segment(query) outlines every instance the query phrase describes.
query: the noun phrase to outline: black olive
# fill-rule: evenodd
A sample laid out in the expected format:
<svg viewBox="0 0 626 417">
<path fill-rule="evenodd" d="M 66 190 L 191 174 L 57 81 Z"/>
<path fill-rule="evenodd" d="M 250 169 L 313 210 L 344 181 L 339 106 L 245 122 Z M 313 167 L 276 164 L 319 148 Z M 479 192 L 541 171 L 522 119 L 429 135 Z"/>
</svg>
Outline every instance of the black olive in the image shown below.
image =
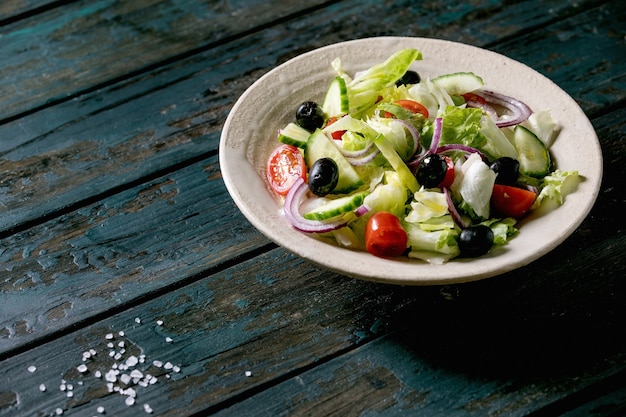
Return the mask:
<svg viewBox="0 0 626 417">
<path fill-rule="evenodd" d="M 419 184 L 426 188 L 432 188 L 437 187 L 441 184 L 445 177 L 447 169 L 447 164 L 444 158 L 438 154 L 430 154 L 423 158 L 423 160 L 419 163 L 416 174 L 416 178 Z"/>
<path fill-rule="evenodd" d="M 495 160 L 489 167 L 497 174 L 495 182 L 499 184 L 508 185 L 513 185 L 517 182 L 519 175 L 519 169 L 520 165 L 518 160 L 510 157 L 502 157 Z"/>
<path fill-rule="evenodd" d="M 324 114 L 320 106 L 316 103 L 312 101 L 306 101 L 299 105 L 296 111 L 296 121 L 298 125 L 305 129 L 309 131 L 313 131 L 318 128 L 322 127 L 324 123 Z"/>
<path fill-rule="evenodd" d="M 403 76 L 401 78 L 397 80 L 395 84 L 398 86 L 406 84 L 417 84 L 419 83 L 421 79 L 419 74 L 415 71 L 411 70 L 407 70 Z"/>
<path fill-rule="evenodd" d="M 320 158 L 314 162 L 313 166 L 310 168 L 308 180 L 309 188 L 314 195 L 323 196 L 333 191 L 337 185 L 339 177 L 338 167 L 335 161 L 330 158 Z"/>
<path fill-rule="evenodd" d="M 462 230 L 458 240 L 458 244 L 462 257 L 477 257 L 486 254 L 492 247 L 494 240 L 494 235 L 492 230 L 487 226 L 479 224 L 480 225 L 472 225 Z"/>
</svg>

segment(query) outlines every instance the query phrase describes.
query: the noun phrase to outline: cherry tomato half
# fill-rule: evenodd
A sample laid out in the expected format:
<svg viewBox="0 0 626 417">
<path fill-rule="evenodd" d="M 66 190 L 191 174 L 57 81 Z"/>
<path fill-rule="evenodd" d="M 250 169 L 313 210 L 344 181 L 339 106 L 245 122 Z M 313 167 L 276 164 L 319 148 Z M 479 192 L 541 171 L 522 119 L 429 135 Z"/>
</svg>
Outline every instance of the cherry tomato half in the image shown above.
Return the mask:
<svg viewBox="0 0 626 417">
<path fill-rule="evenodd" d="M 337 130 L 339 131 L 334 131 L 331 133 L 331 137 L 336 140 L 341 140 L 343 135 L 346 131 L 347 130 Z M 334 116 L 328 119 L 326 123 L 326 127 L 336 122 L 338 117 Z"/>
<path fill-rule="evenodd" d="M 449 188 L 452 184 L 454 182 L 455 176 L 454 163 L 451 158 L 447 156 L 443 156 L 444 159 L 446 163 L 446 171 L 444 179 L 441 183 L 440 186 L 442 188 Z"/>
<path fill-rule="evenodd" d="M 501 215 L 518 219 L 525 215 L 534 203 L 537 194 L 529 190 L 513 186 L 499 184 L 495 184 L 493 190 L 491 198 L 491 204 L 494 211 Z"/>
<path fill-rule="evenodd" d="M 282 195 L 286 195 L 298 177 L 306 180 L 306 165 L 303 157 L 299 149 L 294 146 L 283 144 L 273 151 L 268 160 L 266 172 L 267 178 L 270 185 L 273 190 Z"/>
<path fill-rule="evenodd" d="M 401 256 L 406 249 L 408 238 L 406 232 L 402 227 L 398 218 L 393 213 L 381 211 L 374 214 L 368 221 L 365 232 L 365 242 L 367 251 L 375 256 L 384 257 L 388 257 Z"/>
<path fill-rule="evenodd" d="M 466 93 L 461 96 L 466 100 L 464 101 L 472 101 L 477 102 L 484 105 L 489 103 L 487 103 L 486 99 L 474 93 L 469 92 L 471 93 Z"/>
<path fill-rule="evenodd" d="M 394 103 L 399 105 L 415 114 L 422 114 L 427 119 L 429 115 L 427 108 L 420 103 L 413 100 L 404 99 L 406 100 L 399 100 Z"/>
<path fill-rule="evenodd" d="M 426 107 L 416 101 L 407 99 L 399 100 L 394 103 L 394 104 L 398 105 L 411 112 L 417 114 L 422 114 L 426 118 L 428 118 L 429 113 Z M 385 112 L 385 118 L 391 118 L 395 116 L 389 112 Z"/>
</svg>

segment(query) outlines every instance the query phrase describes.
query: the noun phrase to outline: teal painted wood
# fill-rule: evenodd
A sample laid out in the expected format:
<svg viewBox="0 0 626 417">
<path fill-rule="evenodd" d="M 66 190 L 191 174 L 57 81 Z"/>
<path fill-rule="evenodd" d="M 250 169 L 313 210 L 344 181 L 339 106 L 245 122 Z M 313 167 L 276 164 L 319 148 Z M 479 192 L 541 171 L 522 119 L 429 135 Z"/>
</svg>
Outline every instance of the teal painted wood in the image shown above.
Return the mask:
<svg viewBox="0 0 626 417">
<path fill-rule="evenodd" d="M 341 3 L 298 20 L 279 25 L 118 84 L 36 113 L 0 127 L 0 171 L 5 172 L 0 192 L 3 214 L 0 219 L 0 232 L 8 230 L 72 206 L 161 170 L 216 151 L 221 126 L 231 105 L 250 84 L 268 70 L 299 52 L 348 38 L 348 33 L 335 30 L 342 21 L 349 21 L 355 4 Z M 516 16 L 531 16 L 523 24 L 530 25 L 547 18 L 545 11 L 531 13 L 529 4 L 523 2 L 503 10 L 489 3 L 482 6 L 493 13 L 471 21 L 474 14 L 468 10 L 462 36 L 476 40 L 479 46 L 493 43 L 494 20 L 503 40 L 521 31 L 519 18 L 514 21 L 511 9 L 518 8 Z M 573 37 L 558 52 L 565 65 L 549 76 L 558 83 L 569 81 L 568 68 L 576 68 L 580 50 L 592 43 L 603 50 L 623 51 L 620 38 L 611 35 L 619 25 L 619 13 L 602 13 L 608 20 L 596 28 L 601 34 L 584 33 Z M 597 112 L 609 102 L 622 102 L 626 93 L 620 83 L 598 95 L 597 86 L 606 79 L 619 79 L 621 54 L 617 52 L 607 58 L 594 54 L 594 59 L 606 63 L 582 79 L 577 87 L 585 90 L 581 94 L 598 100 L 585 102 L 587 112 Z M 441 10 L 415 10 L 413 27 L 402 24 L 408 17 L 394 8 L 383 28 L 401 28 L 384 34 L 456 37 L 451 36 L 459 25 L 453 19 L 449 31 L 442 24 L 429 26 Z M 528 65 L 540 67 L 546 62 L 541 53 L 536 61 L 532 61 L 526 37 L 519 41 L 508 43 L 498 51 L 522 58 Z M 372 36 L 371 27 L 381 27 L 364 21 L 362 26 L 348 25 L 353 32 L 359 27 L 358 36 Z M 534 42 L 545 51 L 554 51 L 554 42 L 549 38 Z M 381 10 L 377 2 L 372 2 L 364 19 L 373 19 Z M 599 10 L 594 9 L 575 18 L 574 23 L 593 19 Z M 554 8 L 562 14 L 579 10 L 562 6 Z M 618 12 L 620 6 L 614 1 L 608 10 Z M 267 46 L 259 52 L 258 44 Z M 567 31 L 578 26 L 569 24 Z M 483 31 L 486 37 L 478 42 Z"/>
<path fill-rule="evenodd" d="M 536 269 L 511 273 L 507 276 L 468 285 L 406 288 L 363 282 L 320 270 L 278 248 L 110 316 L 1 362 L 0 384 L 4 398 L 21 398 L 9 411 L 18 416 L 63 409 L 65 415 L 87 415 L 103 405 L 108 415 L 133 415 L 147 402 L 157 415 L 188 415 L 206 410 L 208 414 L 245 416 L 316 415 L 358 415 L 376 411 L 383 415 L 397 415 L 403 411 L 421 411 L 429 415 L 484 415 L 485 410 L 495 414 L 526 415 L 591 385 L 626 368 L 626 346 L 620 335 L 621 319 L 607 328 L 603 317 L 596 317 L 588 325 L 572 314 L 571 306 L 549 304 L 551 290 L 557 289 L 550 280 L 525 281 Z M 124 405 L 125 395 L 109 394 L 104 376 L 114 363 L 123 364 L 132 356 L 145 355 L 145 363 L 130 367 L 159 377 L 158 384 L 146 387 L 129 384 L 137 391 L 137 406 Z M 62 380 L 74 387 L 72 398 L 59 389 Z M 180 372 L 152 365 L 154 360 L 180 367 Z M 588 294 L 579 286 L 570 290 L 572 297 L 583 298 Z M 98 353 L 83 362 L 83 354 L 92 348 Z M 614 336 L 613 344 L 606 343 L 601 334 Z M 585 312 L 591 316 L 605 306 L 596 303 L 595 310 Z M 88 366 L 88 372 L 79 372 L 80 364 Z M 43 393 L 38 389 L 42 382 L 48 389 Z M 30 366 L 38 368 L 33 374 L 27 370 Z M 622 278 L 624 270 L 612 279 Z M 104 377 L 94 375 L 98 369 Z"/>
<path fill-rule="evenodd" d="M 577 381 L 574 370 L 570 377 L 559 375 L 543 378 L 517 373 L 506 373 L 511 362 L 520 360 L 518 348 L 504 347 L 513 354 L 502 363 L 499 357 L 482 364 L 488 370 L 478 370 L 470 357 L 466 366 L 458 365 L 455 357 L 464 352 L 447 352 L 453 356 L 451 364 L 445 355 L 433 355 L 423 354 L 432 343 L 417 323 L 414 327 L 372 342 L 292 378 L 215 414 L 220 417 L 235 416 L 273 417 L 322 415 L 327 416 L 390 416 L 423 415 L 437 417 L 504 415 L 513 417 L 540 414 L 555 401 L 565 399 L 582 386 L 590 386 L 612 374 L 600 374 Z M 476 343 L 477 338 L 465 344 Z M 622 377 L 617 383 L 625 383 Z M 491 372 L 496 375 L 484 375 Z"/>
<path fill-rule="evenodd" d="M 0 24 L 3 22 L 9 22 L 19 20 L 20 16 L 35 13 L 39 10 L 45 9 L 54 6 L 55 2 L 54 0 L 5 0 L 0 3 Z"/>
<path fill-rule="evenodd" d="M 0 241 L 0 348 L 1 353 L 14 348 L 119 306 L 216 268 L 222 268 L 245 254 L 269 244 L 243 217 L 232 202 L 222 182 L 216 156 L 184 169 L 100 201 Z"/>
<path fill-rule="evenodd" d="M 314 7 L 322 1 L 256 2 L 199 1 L 185 0 L 179 1 L 147 0 L 124 2 L 113 0 L 80 1 L 4 27 L 0 32 L 3 40 L 0 46 L 0 54 L 4 60 L 0 73 L 0 119 L 4 119 L 64 98 L 129 75 L 136 71 L 188 54 L 197 49 L 213 45 L 231 37 L 264 25 L 273 20 Z M 104 41 L 107 47 L 100 47 Z"/>
</svg>

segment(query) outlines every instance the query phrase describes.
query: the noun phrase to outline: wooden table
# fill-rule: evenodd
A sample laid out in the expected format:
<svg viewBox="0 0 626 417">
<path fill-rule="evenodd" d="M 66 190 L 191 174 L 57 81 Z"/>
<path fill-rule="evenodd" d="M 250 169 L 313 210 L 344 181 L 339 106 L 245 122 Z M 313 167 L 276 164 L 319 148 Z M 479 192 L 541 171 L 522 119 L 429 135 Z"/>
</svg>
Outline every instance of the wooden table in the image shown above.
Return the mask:
<svg viewBox="0 0 626 417">
<path fill-rule="evenodd" d="M 104 415 L 328 416 L 621 416 L 626 414 L 626 240 L 625 236 L 626 116 L 626 3 L 620 0 L 498 2 L 485 0 L 466 2 L 357 1 L 45 0 L 3 0 L 0 11 L 0 416 Z M 221 127 L 234 101 L 261 75 L 297 54 L 339 41 L 379 35 L 434 37 L 464 42 L 504 54 L 542 72 L 575 98 L 595 126 L 603 149 L 605 172 L 598 202 L 582 225 L 557 249 L 528 266 L 494 278 L 466 284 L 420 287 L 400 287 L 356 280 L 320 269 L 271 243 L 245 220 L 224 188 L 217 154 Z"/>
</svg>

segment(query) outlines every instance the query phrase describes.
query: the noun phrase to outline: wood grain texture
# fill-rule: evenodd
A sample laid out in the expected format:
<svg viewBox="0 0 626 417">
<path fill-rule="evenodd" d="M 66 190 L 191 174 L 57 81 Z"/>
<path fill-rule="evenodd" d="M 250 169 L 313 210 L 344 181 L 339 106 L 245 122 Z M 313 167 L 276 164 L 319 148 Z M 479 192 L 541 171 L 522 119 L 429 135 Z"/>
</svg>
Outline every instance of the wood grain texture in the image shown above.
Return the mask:
<svg viewBox="0 0 626 417">
<path fill-rule="evenodd" d="M 355 4 L 343 2 L 293 22 L 287 22 L 217 48 L 69 102 L 61 104 L 2 126 L 0 140 L 0 172 L 4 172 L 0 197 L 4 213 L 0 220 L 0 231 L 14 228 L 99 194 L 152 174 L 156 171 L 216 151 L 221 126 L 231 105 L 250 84 L 268 70 L 300 52 L 348 38 L 346 33 L 334 30 L 344 21 L 349 20 Z M 496 21 L 503 39 L 521 31 L 519 19 L 511 21 L 515 7 L 519 16 L 533 16 L 522 22 L 529 26 L 554 15 L 526 10 L 525 2 L 506 9 L 485 3 L 483 15 L 466 10 L 467 16 L 458 21 L 466 23 L 465 29 L 479 46 L 494 41 L 490 33 L 480 40 L 481 32 Z M 569 80 L 568 68 L 573 68 L 580 50 L 591 42 L 597 43 L 599 49 L 620 51 L 620 39 L 610 36 L 620 24 L 617 11 L 603 14 L 608 20 L 597 29 L 606 31 L 589 39 L 578 35 L 558 50 L 564 62 L 551 77 L 557 84 Z M 415 11 L 413 26 L 404 25 L 408 11 L 403 13 L 391 11 L 384 27 L 400 27 L 396 35 L 437 36 L 458 39 L 452 36 L 459 23 L 450 17 L 444 21 L 451 25 L 448 33 L 444 24 L 434 25 L 443 10 L 436 8 Z M 605 59 L 610 64 L 581 80 L 577 88 L 584 88 L 582 95 L 597 97 L 599 101 L 585 103 L 594 112 L 608 101 L 618 102 L 624 99 L 626 89 L 617 83 L 609 96 L 595 93 L 598 84 L 609 78 L 624 56 L 617 52 Z M 541 67 L 546 60 L 529 61 L 529 50 L 528 39 L 522 38 L 500 49 L 534 67 Z M 362 18 L 364 30 L 374 27 L 374 18 L 382 12 L 379 2 L 372 2 Z M 547 37 L 543 41 L 533 40 L 533 48 L 546 51 L 555 51 L 553 41 Z M 575 23 L 596 15 L 596 8 L 578 17 Z M 568 9 L 550 5 L 564 13 Z M 364 32 L 361 36 L 372 36 L 377 33 Z M 259 51 L 258 44 L 266 45 Z"/>
<path fill-rule="evenodd" d="M 291 4 L 290 9 L 270 10 L 283 2 L 195 2 L 95 0 L 71 2 L 0 28 L 0 51 L 8 52 L 0 87 L 32 91 L 33 95 L 0 94 L 4 121 L 0 131 L 0 416 L 100 415 L 132 416 L 150 411 L 155 415 L 281 416 L 286 415 L 373 416 L 419 415 L 436 416 L 615 416 L 622 413 L 626 384 L 626 309 L 625 210 L 626 140 L 624 2 L 615 1 L 457 2 L 355 1 Z M 558 248 L 529 265 L 491 279 L 456 285 L 406 288 L 359 281 L 325 271 L 278 248 L 249 225 L 232 202 L 221 180 L 217 150 L 220 128 L 230 107 L 249 84 L 273 67 L 302 52 L 342 40 L 375 35 L 428 36 L 462 41 L 495 50 L 536 68 L 569 92 L 589 115 L 601 141 L 605 170 L 598 202 L 580 227 Z M 46 3 L 11 0 L 0 8 L 17 14 Z M 92 47 L 103 33 L 109 35 L 111 49 Z M 129 387 L 135 391 L 134 405 L 126 405 Z"/>
<path fill-rule="evenodd" d="M 64 98 L 131 74 L 136 71 L 213 44 L 271 21 L 315 6 L 321 1 L 257 2 L 198 1 L 186 0 L 175 2 L 160 0 L 123 1 L 113 0 L 81 1 L 50 10 L 43 15 L 17 22 L 4 28 L 0 53 L 5 59 L 0 72 L 0 96 L 4 98 L 0 104 L 0 120 Z"/>
<path fill-rule="evenodd" d="M 131 301 L 232 261 L 245 253 L 268 244 L 244 219 L 233 203 L 223 185 L 216 157 L 207 160 L 98 202 L 0 241 L 0 261 L 4 267 L 0 271 L 0 347 L 3 352 L 17 346 Z"/>
</svg>

